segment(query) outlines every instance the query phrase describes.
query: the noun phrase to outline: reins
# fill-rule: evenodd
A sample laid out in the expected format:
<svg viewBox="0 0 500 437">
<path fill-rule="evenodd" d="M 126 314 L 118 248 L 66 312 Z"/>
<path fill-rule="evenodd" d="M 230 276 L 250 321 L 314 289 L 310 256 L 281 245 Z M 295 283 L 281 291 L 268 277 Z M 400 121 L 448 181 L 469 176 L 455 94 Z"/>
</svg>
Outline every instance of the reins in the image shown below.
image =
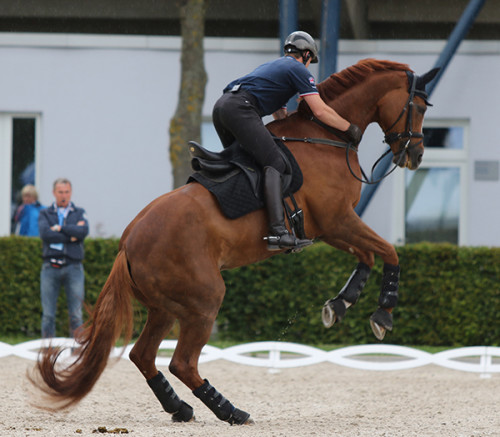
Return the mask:
<svg viewBox="0 0 500 437">
<path fill-rule="evenodd" d="M 413 109 L 413 101 L 416 91 L 417 77 L 412 72 L 407 71 L 408 78 L 412 80 L 409 91 L 409 96 L 405 105 L 396 120 L 384 133 L 384 142 L 389 145 L 396 141 L 407 138 L 406 143 L 394 155 L 399 157 L 392 169 L 378 179 L 373 181 L 373 176 L 375 169 L 384 158 L 392 152 L 391 148 L 385 151 L 375 162 L 372 167 L 370 179 L 369 180 L 361 166 L 360 167 L 362 176 L 360 177 L 355 174 L 350 163 L 349 152 L 351 150 L 357 153 L 359 149 L 351 143 L 343 141 L 338 141 L 321 138 L 298 138 L 282 136 L 283 137 L 274 137 L 286 141 L 297 141 L 301 142 L 322 144 L 346 149 L 346 162 L 350 172 L 354 178 L 363 183 L 370 185 L 378 183 L 388 176 L 398 167 L 404 156 L 404 154 L 409 148 L 418 146 L 423 142 L 423 133 L 416 133 L 412 131 Z M 402 118 L 408 109 L 408 114 L 405 132 L 389 132 Z M 343 136 L 344 133 L 329 126 L 312 116 L 311 120 L 337 136 Z M 421 138 L 420 141 L 414 144 L 410 144 L 412 138 Z"/>
<path fill-rule="evenodd" d="M 330 146 L 349 149 L 355 152 L 358 152 L 358 148 L 350 143 L 339 141 L 332 140 L 324 138 L 312 138 L 306 137 L 302 138 L 294 137 L 288 137 L 284 136 L 278 137 L 273 135 L 273 138 L 282 140 L 283 141 L 301 142 L 308 143 L 313 143 L 329 145 Z"/>
</svg>

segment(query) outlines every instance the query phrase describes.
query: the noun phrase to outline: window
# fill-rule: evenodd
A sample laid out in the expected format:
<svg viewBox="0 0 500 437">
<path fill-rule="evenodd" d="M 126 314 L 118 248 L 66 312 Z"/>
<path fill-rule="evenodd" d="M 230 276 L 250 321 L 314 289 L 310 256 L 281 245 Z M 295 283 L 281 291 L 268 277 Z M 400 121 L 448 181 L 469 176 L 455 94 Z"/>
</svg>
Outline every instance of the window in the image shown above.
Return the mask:
<svg viewBox="0 0 500 437">
<path fill-rule="evenodd" d="M 399 224 L 396 228 L 395 242 L 400 243 L 415 243 L 424 241 L 435 242 L 448 242 L 454 244 L 465 244 L 466 179 L 467 135 L 467 123 L 450 121 L 426 120 L 425 135 L 425 149 L 423 163 L 417 171 L 406 170 L 402 173 L 405 183 L 395 184 L 404 188 L 399 198 L 404 208 L 399 208 Z"/>
<path fill-rule="evenodd" d="M 36 142 L 38 117 L 31 115 L 22 115 L 0 114 L 0 160 L 2 164 L 0 182 L 0 211 L 2 211 L 0 218 L 0 235 L 7 235 L 13 232 L 13 224 L 12 220 L 15 209 L 21 200 L 20 193 L 24 185 L 29 184 L 36 185 L 35 173 L 36 169 Z"/>
<path fill-rule="evenodd" d="M 423 241 L 438 242 L 447 242 L 458 244 L 459 228 L 460 192 L 460 172 L 458 168 L 435 167 L 420 169 L 416 172 L 406 171 L 405 220 L 405 243 L 411 243 Z"/>
</svg>

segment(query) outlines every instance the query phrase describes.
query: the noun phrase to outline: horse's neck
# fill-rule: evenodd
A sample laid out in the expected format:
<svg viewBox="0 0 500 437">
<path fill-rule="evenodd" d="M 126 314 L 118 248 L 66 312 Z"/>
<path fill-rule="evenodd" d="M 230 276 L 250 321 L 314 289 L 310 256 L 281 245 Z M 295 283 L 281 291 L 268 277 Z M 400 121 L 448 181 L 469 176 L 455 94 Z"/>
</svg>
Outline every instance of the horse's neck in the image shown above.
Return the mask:
<svg viewBox="0 0 500 437">
<path fill-rule="evenodd" d="M 344 93 L 327 103 L 344 118 L 350 122 L 357 125 L 364 131 L 370 123 L 379 121 L 377 112 L 380 102 L 389 92 L 395 88 L 401 79 L 394 74 L 386 73 L 375 74 L 367 78 L 362 82 L 345 91 Z"/>
<path fill-rule="evenodd" d="M 356 124 L 364 131 L 369 124 L 373 122 L 379 123 L 379 118 L 378 109 L 385 96 L 393 90 L 401 86 L 403 79 L 402 75 L 393 74 L 396 72 L 382 72 L 384 73 L 375 74 L 367 78 L 362 82 L 354 86 L 326 103 L 330 106 L 340 115 L 351 123 Z M 299 111 L 291 114 L 285 119 L 271 122 L 268 126 L 271 131 L 277 135 L 297 136 L 304 135 L 304 122 L 308 122 L 309 108 L 299 108 Z M 314 124 L 308 127 L 313 129 L 319 126 Z M 302 106 L 306 102 L 301 102 Z M 323 135 L 326 132 L 322 130 Z M 306 132 L 306 136 L 310 135 Z"/>
</svg>

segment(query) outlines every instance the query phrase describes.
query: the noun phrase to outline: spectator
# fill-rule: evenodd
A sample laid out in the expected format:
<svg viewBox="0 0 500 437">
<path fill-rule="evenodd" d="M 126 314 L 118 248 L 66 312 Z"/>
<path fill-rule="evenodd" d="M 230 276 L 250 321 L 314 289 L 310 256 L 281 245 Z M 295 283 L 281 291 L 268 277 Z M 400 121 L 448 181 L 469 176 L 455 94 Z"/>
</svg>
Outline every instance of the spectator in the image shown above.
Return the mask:
<svg viewBox="0 0 500 437">
<path fill-rule="evenodd" d="M 84 247 L 83 242 L 89 231 L 85 210 L 76 206 L 71 202 L 72 186 L 69 180 L 62 178 L 55 181 L 53 185 L 53 194 L 56 201 L 49 207 L 40 212 L 39 221 L 40 236 L 43 242 L 43 262 L 40 279 L 41 283 L 41 300 L 43 312 L 42 319 L 42 338 L 51 338 L 55 336 L 55 321 L 57 306 L 57 302 L 61 285 L 65 287 L 69 315 L 70 335 L 74 337 L 75 331 L 83 324 L 82 313 L 82 305 L 84 298 L 84 270 L 82 262 L 84 257 Z"/>
<path fill-rule="evenodd" d="M 38 194 L 35 186 L 28 184 L 21 189 L 22 202 L 17 209 L 14 216 L 15 230 L 16 235 L 37 237 L 39 234 L 38 221 L 40 210 L 44 208 L 38 200 Z"/>
</svg>

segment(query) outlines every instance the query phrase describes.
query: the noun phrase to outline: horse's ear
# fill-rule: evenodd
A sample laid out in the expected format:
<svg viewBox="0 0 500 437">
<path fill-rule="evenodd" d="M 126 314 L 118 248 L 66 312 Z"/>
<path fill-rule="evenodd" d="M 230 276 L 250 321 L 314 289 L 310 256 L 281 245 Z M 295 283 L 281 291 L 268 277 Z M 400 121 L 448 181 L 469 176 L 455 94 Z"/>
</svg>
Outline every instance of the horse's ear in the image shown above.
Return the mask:
<svg viewBox="0 0 500 437">
<path fill-rule="evenodd" d="M 434 79 L 434 78 L 438 73 L 440 71 L 440 67 L 436 67 L 438 68 L 434 68 L 423 75 L 418 77 L 417 86 L 417 88 L 421 89 L 425 89 L 425 85 Z"/>
<path fill-rule="evenodd" d="M 426 106 L 433 106 L 428 100 L 428 95 L 426 89 L 426 85 L 433 80 L 440 70 L 439 66 L 438 68 L 434 68 L 426 73 L 422 76 L 417 76 L 417 80 L 415 88 L 415 93 L 425 100 Z"/>
</svg>

